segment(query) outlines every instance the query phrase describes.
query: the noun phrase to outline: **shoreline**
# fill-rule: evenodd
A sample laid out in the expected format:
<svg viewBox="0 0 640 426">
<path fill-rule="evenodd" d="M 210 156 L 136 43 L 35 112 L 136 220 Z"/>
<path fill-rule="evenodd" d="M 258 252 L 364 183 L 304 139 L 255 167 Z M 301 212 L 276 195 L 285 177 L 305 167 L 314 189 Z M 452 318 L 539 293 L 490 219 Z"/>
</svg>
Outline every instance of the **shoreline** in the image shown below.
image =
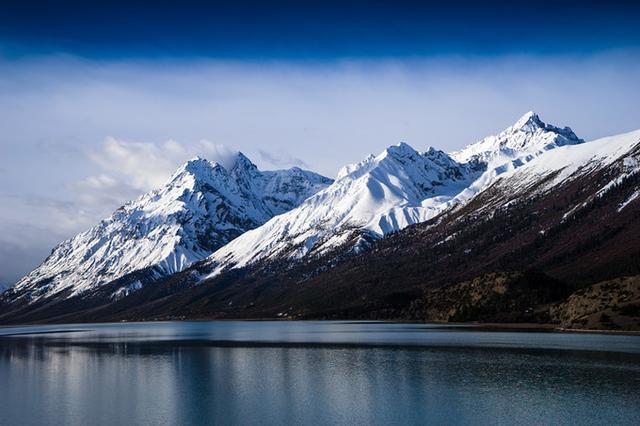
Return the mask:
<svg viewBox="0 0 640 426">
<path fill-rule="evenodd" d="M 98 321 L 90 322 L 55 322 L 8 324 L 0 324 L 0 329 L 15 327 L 30 327 L 64 325 L 118 324 L 138 323 L 173 322 L 206 322 L 210 321 L 223 322 L 235 321 L 258 322 L 268 321 L 297 322 L 359 322 L 409 324 L 415 324 L 434 325 L 462 330 L 472 330 L 482 332 L 503 331 L 520 332 L 569 333 L 600 334 L 640 336 L 640 330 L 586 329 L 568 328 L 562 327 L 557 324 L 525 323 L 490 323 L 468 322 L 451 322 L 404 320 L 398 319 L 392 320 L 337 319 L 333 320 L 319 319 L 302 319 L 296 320 L 277 318 L 256 318 L 220 319 L 194 318 L 168 319 L 156 318 L 158 319 L 142 320 Z"/>
</svg>

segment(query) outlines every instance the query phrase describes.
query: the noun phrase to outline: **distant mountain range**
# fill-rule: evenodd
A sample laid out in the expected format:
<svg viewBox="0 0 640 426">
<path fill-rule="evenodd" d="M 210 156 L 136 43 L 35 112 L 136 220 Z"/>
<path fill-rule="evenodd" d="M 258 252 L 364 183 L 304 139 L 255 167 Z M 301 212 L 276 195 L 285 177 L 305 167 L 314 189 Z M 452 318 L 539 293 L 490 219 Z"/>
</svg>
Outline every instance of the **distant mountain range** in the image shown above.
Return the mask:
<svg viewBox="0 0 640 426">
<path fill-rule="evenodd" d="M 377 156 L 370 156 L 361 162 L 342 168 L 332 185 L 307 200 L 299 207 L 270 221 L 263 226 L 240 237 L 213 254 L 207 261 L 213 268 L 212 276 L 228 268 L 243 267 L 260 260 L 287 258 L 293 259 L 321 255 L 334 249 L 359 251 L 375 240 L 413 224 L 424 222 L 458 205 L 464 204 L 493 183 L 500 176 L 523 165 L 545 152 L 564 145 L 583 143 L 569 128 L 561 129 L 542 123 L 536 114 L 529 112 L 514 125 L 494 137 L 487 138 L 450 155 L 432 148 L 421 154 L 405 143 L 390 147 Z"/>
<path fill-rule="evenodd" d="M 164 187 L 130 202 L 93 228 L 56 247 L 44 263 L 0 296 L 0 322 L 192 318 L 286 317 L 290 318 L 473 319 L 474 306 L 447 304 L 450 299 L 467 300 L 474 282 L 482 283 L 483 320 L 552 321 L 569 317 L 551 309 L 577 290 L 607 280 L 640 274 L 640 131 L 587 142 L 577 137 L 569 127 L 560 128 L 545 123 L 531 111 L 506 130 L 450 154 L 432 148 L 420 153 L 404 142 L 390 147 L 378 155 L 344 167 L 333 180 L 299 169 L 262 173 L 241 153 L 230 170 L 198 158 L 184 164 Z M 634 292 L 616 299 L 620 306 L 635 306 Z M 502 291 L 513 296 L 513 303 L 486 294 Z M 633 321 L 621 320 L 625 327 L 634 327 Z M 511 309 L 507 314 L 493 305 Z M 526 316 L 520 310 L 539 314 Z"/>
<path fill-rule="evenodd" d="M 43 264 L 18 282 L 15 289 L 27 300 L 32 301 L 53 296 L 71 297 L 139 271 L 145 271 L 145 280 L 155 279 L 181 271 L 193 263 L 203 259 L 238 236 L 295 207 L 311 195 L 331 184 L 332 180 L 314 173 L 295 168 L 288 170 L 262 172 L 240 152 L 230 170 L 201 158 L 194 158 L 179 168 L 162 188 L 150 192 L 123 206 L 93 228 L 57 246 Z M 133 277 L 113 295 L 120 297 L 140 288 L 145 282 Z"/>
</svg>

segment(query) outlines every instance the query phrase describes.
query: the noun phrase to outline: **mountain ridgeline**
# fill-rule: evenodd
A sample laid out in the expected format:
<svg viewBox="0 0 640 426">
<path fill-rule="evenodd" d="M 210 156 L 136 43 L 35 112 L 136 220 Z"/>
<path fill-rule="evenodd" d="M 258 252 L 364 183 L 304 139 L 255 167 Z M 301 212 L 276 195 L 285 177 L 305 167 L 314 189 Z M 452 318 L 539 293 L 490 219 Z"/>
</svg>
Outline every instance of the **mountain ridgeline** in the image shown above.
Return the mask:
<svg viewBox="0 0 640 426">
<path fill-rule="evenodd" d="M 203 259 L 230 241 L 248 230 L 258 227 L 274 216 L 294 208 L 311 195 L 331 184 L 332 180 L 314 173 L 295 168 L 288 170 L 262 172 L 240 152 L 230 170 L 201 158 L 194 158 L 179 168 L 162 188 L 150 192 L 123 206 L 93 228 L 57 246 L 42 264 L 16 284 L 16 294 L 28 301 L 50 298 L 68 297 L 82 294 L 118 279 L 121 285 L 114 294 L 116 298 L 141 288 L 145 283 L 183 270 L 193 263 Z"/>
<path fill-rule="evenodd" d="M 130 320 L 185 318 L 347 318 L 509 322 L 549 322 L 571 327 L 638 329 L 637 278 L 640 271 L 640 131 L 586 142 L 571 131 L 544 123 L 535 113 L 527 113 L 508 129 L 450 154 L 431 148 L 421 152 L 402 142 L 341 170 L 334 181 L 300 169 L 262 173 L 241 153 L 231 169 L 197 158 L 183 165 L 163 187 L 129 203 L 92 229 L 60 244 L 41 265 L 0 296 L 0 322 Z M 612 304 L 585 305 L 584 298 L 594 294 Z M 621 278 L 625 285 L 606 285 Z"/>
</svg>

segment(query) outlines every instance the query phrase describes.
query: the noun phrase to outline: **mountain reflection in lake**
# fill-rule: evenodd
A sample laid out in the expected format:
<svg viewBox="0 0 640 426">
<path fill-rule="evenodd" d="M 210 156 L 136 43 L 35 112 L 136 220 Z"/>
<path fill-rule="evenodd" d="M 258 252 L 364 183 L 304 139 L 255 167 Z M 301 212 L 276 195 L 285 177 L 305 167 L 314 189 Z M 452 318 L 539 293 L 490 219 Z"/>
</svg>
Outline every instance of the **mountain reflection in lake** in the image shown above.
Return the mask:
<svg viewBox="0 0 640 426">
<path fill-rule="evenodd" d="M 71 425 L 153 424 L 158 425 L 199 424 L 381 424 L 637 424 L 640 412 L 640 337 L 546 333 L 488 332 L 410 324 L 360 323 L 218 322 L 122 324 L 0 328 L 0 425 L 42 424 Z"/>
</svg>

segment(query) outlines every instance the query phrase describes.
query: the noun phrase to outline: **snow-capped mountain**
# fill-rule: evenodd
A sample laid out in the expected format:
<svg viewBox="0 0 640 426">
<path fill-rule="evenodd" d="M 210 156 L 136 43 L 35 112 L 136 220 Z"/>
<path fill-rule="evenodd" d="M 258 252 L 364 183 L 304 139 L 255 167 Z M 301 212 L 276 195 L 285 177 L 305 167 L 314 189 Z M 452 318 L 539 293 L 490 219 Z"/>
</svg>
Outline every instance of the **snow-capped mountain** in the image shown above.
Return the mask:
<svg viewBox="0 0 640 426">
<path fill-rule="evenodd" d="M 311 254 L 319 254 L 346 244 L 357 250 L 368 241 L 402 229 L 412 224 L 423 222 L 458 204 L 465 203 L 493 182 L 500 175 L 519 167 L 534 158 L 554 148 L 583 142 L 568 128 L 562 129 L 543 123 L 535 113 L 529 111 L 512 126 L 495 136 L 489 137 L 450 155 L 432 148 L 421 154 L 405 143 L 390 147 L 377 156 L 370 156 L 360 162 L 342 168 L 332 185 L 307 200 L 298 207 L 243 235 L 210 256 L 211 277 L 228 268 L 242 267 L 260 260 L 282 258 L 298 259 Z"/>
<path fill-rule="evenodd" d="M 631 133 L 573 145 L 564 145 L 547 151 L 521 166 L 498 174 L 494 180 L 467 203 L 461 202 L 429 221 L 401 230 L 375 242 L 369 249 L 343 256 L 357 240 L 357 236 L 323 256 L 303 257 L 301 262 L 294 261 L 288 248 L 258 264 L 248 260 L 245 270 L 216 271 L 221 265 L 200 263 L 189 270 L 170 278 L 164 283 L 164 287 L 179 290 L 168 298 L 158 302 L 152 292 L 138 293 L 136 302 L 144 304 L 143 314 L 137 309 L 128 311 L 135 319 L 159 315 L 212 316 L 222 318 L 256 318 L 275 317 L 300 318 L 403 318 L 415 300 L 425 289 L 460 282 L 501 270 L 525 271 L 534 268 L 559 280 L 560 285 L 589 285 L 600 280 L 640 273 L 640 225 L 637 220 L 640 208 L 640 130 Z M 243 253 L 227 249 L 247 237 L 242 236 L 212 255 Z M 362 169 L 349 166 L 342 175 L 341 179 Z M 268 224 L 279 223 L 275 219 L 246 235 L 266 229 Z M 303 207 L 305 203 L 281 217 L 288 217 Z"/>
<path fill-rule="evenodd" d="M 128 204 L 92 230 L 62 244 L 44 264 L 14 288 L 0 294 L 0 323 L 36 321 L 105 320 L 190 317 L 195 318 L 403 318 L 423 290 L 468 280 L 502 270 L 524 271 L 536 269 L 574 288 L 601 280 L 640 274 L 640 221 L 640 130 L 584 143 L 570 131 L 545 124 L 535 114 L 529 113 L 506 130 L 450 155 L 431 148 L 421 153 L 403 143 L 342 169 L 334 182 L 296 169 L 288 172 L 260 172 L 242 155 L 230 170 L 202 160 L 191 160 L 164 187 Z M 223 246 L 201 261 L 178 273 L 185 266 L 219 244 Z M 53 294 L 67 288 L 55 296 L 27 305 L 22 298 Z M 152 265 L 113 281 L 128 266 Z M 232 238 L 249 226 L 255 227 L 225 244 L 224 238 Z M 93 288 L 95 282 L 107 284 Z"/>
<path fill-rule="evenodd" d="M 511 201 L 522 197 L 524 193 L 530 196 L 550 191 L 559 186 L 608 168 L 610 179 L 604 184 L 594 188 L 585 188 L 584 192 L 592 194 L 586 200 L 574 205 L 564 214 L 563 219 L 575 213 L 591 201 L 602 196 L 630 178 L 640 173 L 640 130 L 632 132 L 603 138 L 575 145 L 562 146 L 540 157 L 533 160 L 519 168 L 504 174 L 496 184 Z M 618 211 L 622 210 L 627 204 L 635 199 L 640 193 L 640 187 L 624 202 L 620 205 Z"/>
<path fill-rule="evenodd" d="M 288 211 L 316 192 L 328 186 L 333 181 L 320 175 L 297 168 L 278 171 L 261 171 L 240 152 L 229 171 L 219 164 L 195 157 L 180 167 L 162 188 L 150 192 L 123 206 L 96 226 L 58 245 L 41 265 L 17 283 L 15 289 L 17 293 L 27 293 L 31 299 L 52 295 L 64 290 L 68 296 L 81 293 L 88 289 L 111 282 L 135 271 L 147 269 L 152 276 L 157 277 L 173 274 L 202 259 L 241 234 L 262 224 L 274 216 Z M 114 296 L 125 295 L 140 288 L 143 283 L 134 280 L 121 288 Z"/>
<path fill-rule="evenodd" d="M 348 256 L 341 256 L 350 244 L 342 245 L 326 255 L 295 262 L 285 257 L 289 252 L 266 258 L 268 262 L 254 264 L 250 259 L 243 270 L 219 271 L 221 263 L 211 265 L 210 271 L 199 263 L 191 273 L 176 277 L 175 282 L 193 282 L 197 272 L 203 280 L 164 304 L 163 309 L 171 308 L 178 312 L 191 312 L 222 317 L 348 318 L 377 319 L 406 317 L 417 295 L 423 294 L 425 289 L 463 282 L 497 271 L 516 271 L 539 270 L 558 280 L 555 284 L 578 287 L 613 278 L 640 274 L 640 222 L 640 131 L 624 134 L 583 143 L 569 144 L 549 150 L 519 167 L 500 173 L 492 182 L 469 201 L 448 209 L 434 219 L 393 233 L 378 241 L 368 250 Z M 211 255 L 214 259 L 222 253 L 230 257 L 242 252 L 227 250 L 247 237 L 243 236 Z M 277 221 L 273 220 L 246 235 L 259 232 Z M 144 315 L 152 315 L 162 311 L 153 305 Z M 195 294 L 207 299 L 205 304 L 193 302 Z M 281 217 L 291 218 L 304 204 Z"/>
<path fill-rule="evenodd" d="M 515 124 L 496 135 L 487 137 L 480 141 L 467 146 L 461 150 L 450 154 L 457 161 L 463 163 L 474 161 L 496 166 L 507 164 L 514 168 L 535 158 L 546 151 L 562 146 L 579 144 L 585 142 L 577 137 L 569 127 L 559 128 L 542 122 L 538 115 L 531 110 L 520 118 Z"/>
<path fill-rule="evenodd" d="M 347 166 L 338 173 L 336 180 L 331 186 L 309 198 L 297 208 L 244 235 L 237 243 L 232 243 L 215 253 L 210 260 L 221 267 L 231 265 L 242 267 L 253 261 L 275 256 L 299 258 L 311 252 L 317 253 L 329 248 L 341 245 L 351 239 L 356 233 L 363 236 L 380 237 L 387 233 L 427 219 L 441 211 L 443 204 L 470 184 L 475 173 L 466 166 L 456 163 L 444 152 L 432 149 L 420 154 L 404 142 L 387 149 L 377 156 L 370 156 L 359 163 Z"/>
</svg>

